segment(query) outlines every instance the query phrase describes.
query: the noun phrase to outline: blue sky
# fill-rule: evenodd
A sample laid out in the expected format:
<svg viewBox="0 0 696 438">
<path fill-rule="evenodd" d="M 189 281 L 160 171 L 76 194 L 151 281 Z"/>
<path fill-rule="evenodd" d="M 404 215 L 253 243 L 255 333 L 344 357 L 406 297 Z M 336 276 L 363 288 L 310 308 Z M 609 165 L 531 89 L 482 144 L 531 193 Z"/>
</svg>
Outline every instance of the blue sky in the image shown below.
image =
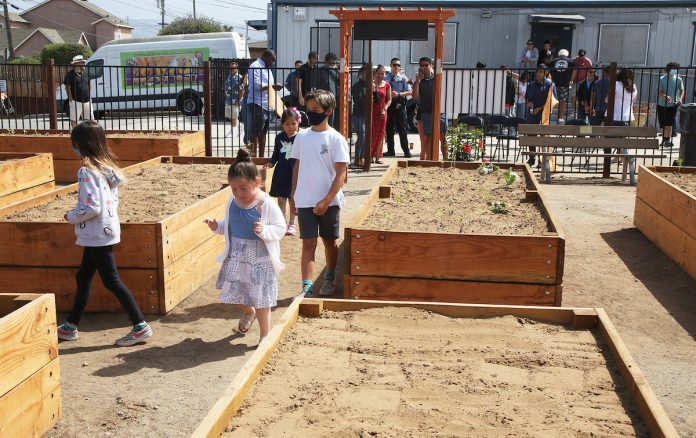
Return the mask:
<svg viewBox="0 0 696 438">
<path fill-rule="evenodd" d="M 196 8 L 197 14 L 212 17 L 225 24 L 234 26 L 234 30 L 245 34 L 245 20 L 267 19 L 266 8 L 267 2 L 263 0 L 196 0 Z M 160 15 L 156 0 L 92 0 L 93 3 L 123 19 L 127 19 L 135 27 L 134 36 L 148 36 L 155 35 L 159 29 Z M 192 12 L 193 0 L 165 0 L 166 21 L 170 22 L 173 18 Z M 39 4 L 41 0 L 10 0 L 10 2 L 24 10 Z M 249 36 L 251 41 L 266 40 L 265 32 L 250 31 Z M 12 8 L 11 12 L 20 12 Z"/>
</svg>

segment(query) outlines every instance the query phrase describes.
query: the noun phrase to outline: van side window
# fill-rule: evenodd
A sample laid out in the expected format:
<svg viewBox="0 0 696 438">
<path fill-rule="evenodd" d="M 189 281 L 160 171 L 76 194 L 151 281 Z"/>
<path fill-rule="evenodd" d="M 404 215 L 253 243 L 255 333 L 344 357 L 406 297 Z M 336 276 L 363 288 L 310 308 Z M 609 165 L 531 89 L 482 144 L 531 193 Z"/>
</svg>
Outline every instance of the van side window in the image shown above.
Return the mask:
<svg viewBox="0 0 696 438">
<path fill-rule="evenodd" d="M 88 75 L 90 79 L 96 79 L 102 77 L 104 72 L 104 59 L 96 59 L 91 61 L 86 64 Z"/>
</svg>

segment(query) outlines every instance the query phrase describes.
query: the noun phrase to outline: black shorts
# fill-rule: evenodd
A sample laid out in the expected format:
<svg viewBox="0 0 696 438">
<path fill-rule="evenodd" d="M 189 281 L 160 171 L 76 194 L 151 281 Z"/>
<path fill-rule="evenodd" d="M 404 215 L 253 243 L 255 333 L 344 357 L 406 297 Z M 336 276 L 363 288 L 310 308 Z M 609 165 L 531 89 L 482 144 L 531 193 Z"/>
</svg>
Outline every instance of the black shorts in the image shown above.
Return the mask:
<svg viewBox="0 0 696 438">
<path fill-rule="evenodd" d="M 260 106 L 256 104 L 248 104 L 251 125 L 249 135 L 251 138 L 255 138 L 261 135 L 265 135 L 268 131 L 269 125 L 269 111 L 265 110 Z"/>
<path fill-rule="evenodd" d="M 329 206 L 324 215 L 318 216 L 313 212 L 313 208 L 298 208 L 297 215 L 300 232 L 300 238 L 304 240 L 320 238 L 327 240 L 338 240 L 340 233 L 340 206 Z"/>
<path fill-rule="evenodd" d="M 661 128 L 668 126 L 674 126 L 676 115 L 678 110 L 678 106 L 668 107 L 664 107 L 657 105 L 657 111 L 658 121 Z"/>
</svg>

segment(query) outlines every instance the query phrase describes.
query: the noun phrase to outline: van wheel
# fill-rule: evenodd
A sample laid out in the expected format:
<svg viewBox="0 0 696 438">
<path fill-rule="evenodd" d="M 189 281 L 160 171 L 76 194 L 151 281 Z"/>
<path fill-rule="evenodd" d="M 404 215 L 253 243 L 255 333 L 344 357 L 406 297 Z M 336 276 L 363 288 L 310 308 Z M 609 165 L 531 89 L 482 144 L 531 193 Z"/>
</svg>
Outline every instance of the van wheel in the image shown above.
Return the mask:
<svg viewBox="0 0 696 438">
<path fill-rule="evenodd" d="M 186 116 L 196 116 L 200 115 L 203 106 L 203 102 L 198 93 L 192 92 L 187 93 L 185 92 L 179 97 L 178 102 L 178 107 L 181 112 Z"/>
</svg>

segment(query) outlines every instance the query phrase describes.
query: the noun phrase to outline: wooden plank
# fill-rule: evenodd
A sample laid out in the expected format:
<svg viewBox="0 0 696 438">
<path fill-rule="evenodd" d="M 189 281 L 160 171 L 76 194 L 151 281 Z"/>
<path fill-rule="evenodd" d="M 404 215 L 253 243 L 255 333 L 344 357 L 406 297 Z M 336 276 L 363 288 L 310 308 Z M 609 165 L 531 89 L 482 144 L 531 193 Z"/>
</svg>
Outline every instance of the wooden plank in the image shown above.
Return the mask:
<svg viewBox="0 0 696 438">
<path fill-rule="evenodd" d="M 290 327 L 294 324 L 298 317 L 300 304 L 302 303 L 302 297 L 296 297 L 263 341 L 239 371 L 228 387 L 191 436 L 192 438 L 217 437 L 222 435 L 243 402 L 246 395 L 275 350 Z"/>
<path fill-rule="evenodd" d="M 0 398 L 0 437 L 40 437 L 54 426 L 61 417 L 61 395 L 59 359 L 55 358 L 21 384 Z"/>
<path fill-rule="evenodd" d="M 685 191 L 660 176 L 660 174 L 652 171 L 640 165 L 639 172 L 640 177 L 636 189 L 636 196 L 662 215 L 666 219 L 676 226 L 692 238 L 696 239 L 696 196 Z M 674 168 L 675 173 L 678 168 Z"/>
<path fill-rule="evenodd" d="M 52 295 L 46 294 L 26 303 L 18 309 L 0 318 L 0 373 L 0 396 L 4 395 L 57 357 L 58 353 L 56 330 L 56 319 L 55 300 Z"/>
<path fill-rule="evenodd" d="M 35 292 L 55 294 L 56 307 L 59 312 L 66 312 L 71 310 L 76 288 L 75 277 L 78 268 L 5 267 L 0 267 L 0 290 L 13 291 L 17 293 L 30 293 Z M 126 269 L 119 269 L 119 273 L 126 286 L 131 290 L 138 304 L 144 313 L 157 314 L 160 308 L 159 303 L 160 296 L 158 280 L 158 271 L 154 269 Z M 112 293 L 104 288 L 97 273 L 92 284 L 92 292 L 86 311 L 110 312 L 122 311 L 121 305 Z"/>
<path fill-rule="evenodd" d="M 369 276 L 345 276 L 348 289 L 348 299 L 404 301 L 481 304 L 555 306 L 556 285 L 460 281 L 408 278 L 381 277 Z"/>
<path fill-rule="evenodd" d="M 51 154 L 10 154 L 0 153 L 0 198 L 14 193 L 50 183 L 55 180 L 52 158 Z"/>
<path fill-rule="evenodd" d="M 351 229 L 351 275 L 358 275 L 465 280 L 556 284 L 558 247 L 561 239 L 549 236 L 512 236 L 441 233 L 424 233 L 379 231 L 359 229 Z"/>
<path fill-rule="evenodd" d="M 0 266 L 73 267 L 79 267 L 81 263 L 83 248 L 74 244 L 76 239 L 73 225 L 68 223 L 38 222 L 0 222 L 0 244 L 5 250 L 0 252 Z M 121 230 L 122 243 L 114 246 L 116 257 L 119 268 L 154 268 L 158 266 L 156 224 L 123 223 Z"/>
<path fill-rule="evenodd" d="M 521 155 L 527 156 L 529 155 L 546 156 L 584 157 L 602 157 L 635 158 L 666 158 L 667 156 L 663 154 L 642 154 L 630 153 L 626 154 L 620 153 L 588 153 L 554 152 L 542 152 L 520 151 Z"/>
<path fill-rule="evenodd" d="M 566 324 L 572 324 L 574 317 L 574 312 L 577 308 L 552 307 L 472 304 L 444 303 L 389 301 L 322 299 L 323 311 L 356 311 L 365 309 L 391 307 L 404 307 L 421 309 L 453 318 L 491 318 L 511 315 L 518 317 L 528 318 L 551 323 Z"/>
<path fill-rule="evenodd" d="M 659 141 L 655 138 L 646 139 L 620 138 L 579 137 L 548 137 L 526 136 L 523 135 L 519 137 L 519 146 L 544 146 L 564 148 L 610 148 L 649 149 L 659 149 Z"/>
<path fill-rule="evenodd" d="M 389 198 L 391 198 L 391 193 L 392 187 L 390 186 L 379 186 L 378 191 L 378 195 L 380 199 Z"/>
<path fill-rule="evenodd" d="M 599 330 L 610 349 L 625 383 L 633 398 L 635 404 L 642 417 L 651 437 L 678 437 L 679 435 L 651 388 L 645 377 L 639 368 L 605 311 L 601 307 L 596 309 L 599 320 Z"/>
<path fill-rule="evenodd" d="M 656 137 L 658 132 L 656 127 L 628 127 L 606 126 L 584 126 L 562 125 L 547 125 L 525 124 L 520 124 L 518 128 L 518 133 L 524 135 L 558 135 L 589 136 L 614 137 Z"/>
<path fill-rule="evenodd" d="M 687 174 L 691 174 L 696 173 L 696 167 L 681 166 L 681 168 L 677 166 L 653 166 L 647 167 L 642 165 L 638 167 L 646 168 L 653 172 L 661 173 L 664 172 L 679 172 Z"/>
<path fill-rule="evenodd" d="M 634 225 L 675 263 L 679 266 L 693 278 L 696 279 L 696 240 L 687 234 L 647 204 L 640 198 L 637 197 L 635 202 Z"/>
<path fill-rule="evenodd" d="M 22 294 L 0 293 L 0 318 L 1 318 L 16 310 L 20 309 L 24 305 L 36 299 L 40 298 L 43 294 Z"/>
<path fill-rule="evenodd" d="M 164 286 L 164 296 L 160 303 L 160 312 L 163 314 L 167 313 L 201 286 L 219 270 L 220 266 L 216 261 L 217 256 L 224 251 L 224 237 L 219 235 L 213 235 L 209 233 L 211 235 L 197 247 L 172 263 L 164 269 L 160 283 Z"/>
<path fill-rule="evenodd" d="M 55 190 L 55 183 L 52 181 L 5 195 L 0 197 L 0 208 L 5 207 L 42 194 Z"/>
</svg>

